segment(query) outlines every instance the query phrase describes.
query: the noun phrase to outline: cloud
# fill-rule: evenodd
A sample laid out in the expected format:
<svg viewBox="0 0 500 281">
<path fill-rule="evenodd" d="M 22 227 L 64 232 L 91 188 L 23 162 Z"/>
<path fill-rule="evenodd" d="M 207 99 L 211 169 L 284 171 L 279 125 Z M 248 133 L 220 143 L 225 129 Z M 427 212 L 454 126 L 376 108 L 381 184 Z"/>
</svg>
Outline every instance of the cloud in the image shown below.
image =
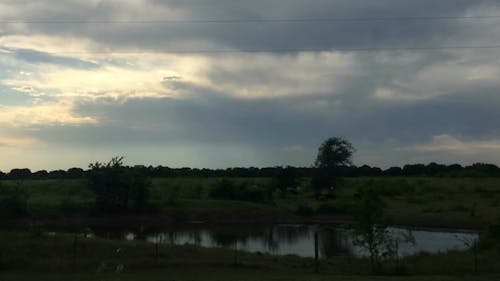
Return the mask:
<svg viewBox="0 0 500 281">
<path fill-rule="evenodd" d="M 42 104 L 30 106 L 14 106 L 4 107 L 0 106 L 0 126 L 4 125 L 13 126 L 19 126 L 28 127 L 44 125 L 59 125 L 95 123 L 96 120 L 88 116 L 77 116 L 73 114 L 71 105 L 62 103 L 49 103 L 45 104 Z"/>
<path fill-rule="evenodd" d="M 450 135 L 445 134 L 441 135 L 433 136 L 432 141 L 429 143 L 400 148 L 400 150 L 406 151 L 427 152 L 449 152 L 465 154 L 492 153 L 496 153 L 500 152 L 500 139 L 484 140 L 473 140 L 465 141 Z"/>
<path fill-rule="evenodd" d="M 294 0 L 284 3 L 278 0 L 245 2 L 226 0 L 211 2 L 141 0 L 137 1 L 65 1 L 64 5 L 55 5 L 49 0 L 42 0 L 35 3 L 24 1 L 8 1 L 1 13 L 2 18 L 28 20 L 36 22 L 24 22 L 6 25 L 5 34 L 58 34 L 65 36 L 88 38 L 115 51 L 135 49 L 165 51 L 171 49 L 194 50 L 206 47 L 232 49 L 307 49 L 328 50 L 332 48 L 434 45 L 461 38 L 463 26 L 459 21 L 376 21 L 370 22 L 356 21 L 317 23 L 306 22 L 282 23 L 234 23 L 228 24 L 171 22 L 178 20 L 253 19 L 299 19 L 322 18 L 368 18 L 429 16 L 429 10 L 432 6 L 432 15 L 447 16 L 460 16 L 478 12 L 491 11 L 495 8 L 497 3 L 493 0 L 470 1 L 466 0 L 441 0 L 437 5 L 435 1 L 425 0 L 413 2 L 386 0 L 369 3 L 365 0 L 343 1 L 315 0 L 313 5 Z M 37 22 L 48 19 L 57 21 L 78 20 L 84 21 L 75 23 L 67 22 L 62 24 Z M 134 24 L 126 21 L 156 21 L 167 20 L 167 23 L 148 23 Z M 102 21 L 115 21 L 115 24 L 103 24 Z"/>
<path fill-rule="evenodd" d="M 500 114 L 498 49 L 440 49 L 424 51 L 340 51 L 335 48 L 362 48 L 493 45 L 500 34 L 498 19 L 460 19 L 410 20 L 259 22 L 260 19 L 371 18 L 491 15 L 500 12 L 497 1 L 443 0 L 439 1 L 359 0 L 343 1 L 315 0 L 311 3 L 297 0 L 216 1 L 162 1 L 156 0 L 68 1 L 56 6 L 52 1 L 7 0 L 0 3 L 0 17 L 12 22 L 0 24 L 0 130 L 12 130 L 3 136 L 4 145 L 33 140 L 49 145 L 45 151 L 65 146 L 69 155 L 87 155 L 90 150 L 121 152 L 112 149 L 119 144 L 138 160 L 162 162 L 156 150 L 164 149 L 178 158 L 171 161 L 184 165 L 218 160 L 229 165 L 237 163 L 310 163 L 318 144 L 327 137 L 341 135 L 353 141 L 358 148 L 358 161 L 377 165 L 434 159 L 433 153 L 445 160 L 467 161 L 476 157 L 445 148 L 462 147 L 481 152 L 484 159 L 500 160 L 485 154 L 498 148 L 481 142 L 491 142 L 499 133 Z M 195 22 L 218 19 L 248 19 L 256 22 Z M 238 149 L 245 152 L 246 162 L 234 155 Z M 237 50 L 269 50 L 277 52 L 241 52 Z M 176 150 L 191 156 L 185 162 Z M 39 151 L 39 162 L 48 153 Z"/>
</svg>

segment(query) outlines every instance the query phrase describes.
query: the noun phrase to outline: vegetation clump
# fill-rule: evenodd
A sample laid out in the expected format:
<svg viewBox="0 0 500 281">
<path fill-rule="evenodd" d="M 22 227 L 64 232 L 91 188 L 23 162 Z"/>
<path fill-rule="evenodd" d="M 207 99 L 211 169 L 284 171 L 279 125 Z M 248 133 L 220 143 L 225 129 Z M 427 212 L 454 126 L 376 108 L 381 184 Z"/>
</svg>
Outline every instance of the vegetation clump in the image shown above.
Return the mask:
<svg viewBox="0 0 500 281">
<path fill-rule="evenodd" d="M 0 181 L 0 217 L 23 216 L 28 215 L 28 194 L 22 189 L 18 186 L 3 186 Z"/>
<path fill-rule="evenodd" d="M 382 200 L 378 192 L 371 188 L 365 188 L 358 191 L 357 197 L 359 199 L 354 208 L 354 221 L 352 227 L 355 239 L 354 238 L 354 243 L 366 250 L 369 254 L 371 267 L 374 272 L 378 272 L 380 270 L 382 257 L 388 255 L 387 250 L 390 243 L 390 235 L 384 222 L 383 219 L 385 204 Z"/>
<path fill-rule="evenodd" d="M 151 184 L 151 180 L 137 169 L 129 167 L 123 166 L 123 157 L 116 157 L 107 163 L 101 163 L 97 162 L 89 165 L 90 169 L 88 173 L 88 182 L 90 189 L 95 193 L 95 201 L 97 210 L 109 212 L 122 212 L 131 210 L 136 211 L 143 211 L 148 205 L 149 195 L 148 188 Z"/>
<path fill-rule="evenodd" d="M 210 192 L 210 197 L 214 199 L 225 200 L 237 200 L 255 202 L 263 203 L 272 201 L 272 188 L 268 186 L 262 185 L 258 185 L 254 183 L 250 182 L 237 182 L 226 179 L 222 179 L 214 184 Z"/>
</svg>

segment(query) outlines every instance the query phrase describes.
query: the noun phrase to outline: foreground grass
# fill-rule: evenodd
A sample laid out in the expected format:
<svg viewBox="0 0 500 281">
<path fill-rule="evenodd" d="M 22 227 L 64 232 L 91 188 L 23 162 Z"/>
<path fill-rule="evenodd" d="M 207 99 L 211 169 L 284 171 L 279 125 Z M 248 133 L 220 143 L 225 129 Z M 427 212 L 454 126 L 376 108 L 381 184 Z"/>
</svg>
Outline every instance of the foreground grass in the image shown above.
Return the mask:
<svg viewBox="0 0 500 281">
<path fill-rule="evenodd" d="M 237 267 L 229 267 L 221 269 L 208 268 L 204 267 L 176 267 L 178 268 L 155 269 L 146 271 L 126 272 L 119 274 L 70 273 L 8 273 L 2 275 L 2 281 L 65 281 L 69 280 L 78 281 L 143 281 L 235 281 L 254 281 L 258 280 L 263 281 L 271 280 L 276 281 L 280 280 L 287 281 L 325 281 L 329 280 L 346 281 L 398 281 L 402 280 L 409 281 L 483 281 L 499 280 L 500 275 L 464 276 L 443 276 L 439 275 L 419 276 L 353 276 L 322 274 L 287 272 L 283 272 L 272 270 L 248 269 Z"/>
<path fill-rule="evenodd" d="M 320 273 L 314 273 L 314 259 L 293 256 L 274 256 L 263 254 L 238 253 L 235 260 L 235 252 L 230 249 L 209 249 L 186 245 L 182 246 L 161 245 L 157 248 L 153 244 L 141 241 L 117 241 L 77 236 L 76 244 L 74 235 L 32 232 L 0 232 L 0 281 L 48 280 L 134 280 L 138 281 L 145 280 L 153 281 L 158 280 L 286 280 L 461 280 L 500 280 L 500 252 L 496 244 L 482 248 L 479 258 L 480 264 L 478 274 L 474 274 L 472 256 L 467 252 L 456 252 L 440 255 L 421 255 L 400 261 L 406 271 L 396 271 L 393 262 L 384 264 L 383 276 L 373 276 L 367 260 L 344 257 L 336 257 L 320 261 Z M 404 275 L 399 277 L 396 273 Z"/>
</svg>

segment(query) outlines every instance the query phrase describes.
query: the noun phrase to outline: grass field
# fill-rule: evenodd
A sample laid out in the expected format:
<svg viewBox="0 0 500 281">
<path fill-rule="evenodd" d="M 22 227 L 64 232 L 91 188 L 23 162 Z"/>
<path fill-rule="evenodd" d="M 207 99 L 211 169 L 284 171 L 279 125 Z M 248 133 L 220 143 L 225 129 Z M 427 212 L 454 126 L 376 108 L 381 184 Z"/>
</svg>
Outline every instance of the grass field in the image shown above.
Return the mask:
<svg viewBox="0 0 500 281">
<path fill-rule="evenodd" d="M 260 213 L 290 213 L 306 215 L 340 213 L 349 213 L 351 206 L 356 201 L 355 194 L 357 189 L 364 186 L 374 187 L 382 193 L 387 206 L 386 212 L 388 219 L 397 224 L 418 224 L 427 223 L 437 226 L 442 222 L 459 227 L 481 227 L 500 220 L 500 178 L 409 178 L 397 177 L 393 178 L 344 178 L 342 187 L 331 200 L 316 200 L 306 178 L 301 181 L 299 194 L 283 196 L 275 193 L 273 201 L 267 202 L 249 202 L 211 199 L 209 196 L 211 188 L 221 179 L 213 178 L 191 178 L 153 179 L 150 191 L 152 204 L 159 210 L 165 212 L 219 212 L 244 213 L 248 211 Z M 14 193 L 18 193 L 20 200 L 25 200 L 27 215 L 34 217 L 54 217 L 88 212 L 92 207 L 94 200 L 92 192 L 87 188 L 84 180 L 47 180 L 41 181 L 30 180 L 26 181 L 0 181 L 0 199 L 8 197 Z M 237 178 L 232 181 L 263 187 L 271 181 L 266 178 Z"/>
</svg>

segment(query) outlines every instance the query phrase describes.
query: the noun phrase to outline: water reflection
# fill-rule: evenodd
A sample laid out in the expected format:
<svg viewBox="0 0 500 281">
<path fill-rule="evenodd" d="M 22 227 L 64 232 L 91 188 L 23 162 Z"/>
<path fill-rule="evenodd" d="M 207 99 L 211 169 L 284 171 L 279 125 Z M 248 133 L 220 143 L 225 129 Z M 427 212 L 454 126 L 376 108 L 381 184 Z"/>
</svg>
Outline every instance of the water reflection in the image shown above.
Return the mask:
<svg viewBox="0 0 500 281">
<path fill-rule="evenodd" d="M 293 225 L 275 225 L 264 227 L 187 227 L 148 232 L 141 231 L 103 232 L 93 232 L 97 236 L 113 239 L 136 240 L 143 240 L 153 243 L 160 243 L 176 245 L 190 244 L 205 247 L 219 247 L 234 248 L 237 242 L 237 248 L 244 251 L 266 253 L 277 255 L 296 255 L 304 257 L 314 257 L 314 235 L 317 231 L 319 235 L 319 253 L 322 258 L 344 255 L 360 257 L 367 256 L 367 252 L 353 243 L 353 238 L 349 230 L 338 228 L 327 228 L 315 226 Z M 449 231 L 411 230 L 411 235 L 414 239 L 414 244 L 399 238 L 398 253 L 400 257 L 413 255 L 421 252 L 430 253 L 446 252 L 452 250 L 464 250 L 468 248 L 463 241 L 474 241 L 479 239 L 478 233 L 463 231 L 453 232 Z M 394 238 L 403 237 L 409 233 L 407 229 L 391 227 L 387 229 Z"/>
</svg>

